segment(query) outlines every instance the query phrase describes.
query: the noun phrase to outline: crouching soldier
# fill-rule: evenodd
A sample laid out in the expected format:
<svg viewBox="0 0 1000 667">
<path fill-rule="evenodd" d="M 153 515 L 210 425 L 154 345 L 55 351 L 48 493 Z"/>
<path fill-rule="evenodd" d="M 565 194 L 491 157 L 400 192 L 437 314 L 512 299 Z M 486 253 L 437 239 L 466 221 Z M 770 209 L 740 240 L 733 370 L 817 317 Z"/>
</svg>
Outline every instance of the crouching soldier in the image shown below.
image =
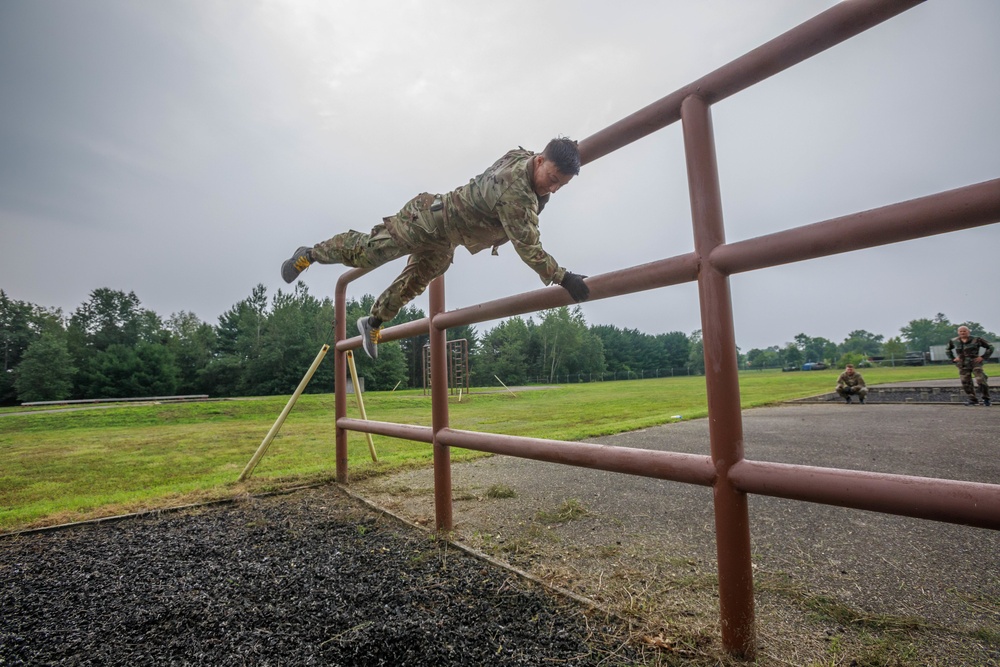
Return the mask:
<svg viewBox="0 0 1000 667">
<path fill-rule="evenodd" d="M 852 364 L 847 364 L 843 373 L 838 377 L 836 391 L 840 396 L 844 398 L 848 404 L 852 403 L 852 396 L 858 396 L 860 404 L 864 404 L 868 391 L 864 380 L 860 373 L 856 372 Z"/>
</svg>

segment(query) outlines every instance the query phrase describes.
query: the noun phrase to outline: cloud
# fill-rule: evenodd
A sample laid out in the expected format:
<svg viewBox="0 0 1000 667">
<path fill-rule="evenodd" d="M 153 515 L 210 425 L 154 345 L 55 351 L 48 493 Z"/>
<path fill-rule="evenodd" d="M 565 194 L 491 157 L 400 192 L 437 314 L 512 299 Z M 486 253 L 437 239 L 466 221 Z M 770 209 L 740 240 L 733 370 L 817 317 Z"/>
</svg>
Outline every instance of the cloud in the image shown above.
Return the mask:
<svg viewBox="0 0 1000 667">
<path fill-rule="evenodd" d="M 831 1 L 801 0 L 603 3 L 596 0 L 492 3 L 266 0 L 247 3 L 133 3 L 122 0 L 92 0 L 86 3 L 7 3 L 0 6 L 0 244 L 0 285 L 13 297 L 72 310 L 97 286 L 135 291 L 145 305 L 164 315 L 186 309 L 211 322 L 260 282 L 272 293 L 284 286 L 276 268 L 291 250 L 349 228 L 367 230 L 419 191 L 445 192 L 467 181 L 514 145 L 537 149 L 558 133 L 583 139 L 834 5 Z M 712 108 L 728 240 L 736 241 L 981 181 L 1000 175 L 1000 86 L 999 5 L 991 0 L 924 4 Z M 778 344 L 801 332 L 834 339 L 860 327 L 889 336 L 910 319 L 943 311 L 954 320 L 973 319 L 999 331 L 975 286 L 1000 280 L 996 263 L 977 264 L 972 253 L 1000 242 L 1000 226 L 979 229 L 732 277 L 737 336 L 743 349 Z M 574 271 L 592 275 L 688 252 L 694 247 L 681 130 L 678 123 L 590 164 L 551 203 L 542 218 L 543 242 L 556 258 Z M 685 285 L 583 306 L 586 319 L 656 333 L 700 328 L 696 289 Z M 541 287 L 538 277 L 505 248 L 499 258 L 458 252 L 447 280 L 451 308 Z M 339 271 L 316 266 L 304 278 L 314 294 L 331 295 Z M 352 288 L 352 294 L 377 293 L 401 267 L 395 264 L 372 273 Z M 46 271 L 36 265 L 42 248 Z"/>
</svg>

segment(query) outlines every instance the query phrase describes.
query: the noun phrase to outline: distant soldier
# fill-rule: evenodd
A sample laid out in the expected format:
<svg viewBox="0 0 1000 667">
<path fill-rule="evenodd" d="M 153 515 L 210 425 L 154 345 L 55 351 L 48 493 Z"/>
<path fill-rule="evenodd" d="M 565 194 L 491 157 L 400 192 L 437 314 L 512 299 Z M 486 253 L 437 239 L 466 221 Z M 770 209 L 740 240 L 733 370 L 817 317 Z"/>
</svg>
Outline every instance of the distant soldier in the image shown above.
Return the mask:
<svg viewBox="0 0 1000 667">
<path fill-rule="evenodd" d="M 847 364 L 843 373 L 841 373 L 837 380 L 836 392 L 845 399 L 848 404 L 852 403 L 852 396 L 857 395 L 860 403 L 864 404 L 868 391 L 864 380 L 860 373 L 856 372 L 852 364 Z"/>
<path fill-rule="evenodd" d="M 385 218 L 367 234 L 352 230 L 337 235 L 312 247 L 301 247 L 281 266 L 283 280 L 291 284 L 310 263 L 337 264 L 360 268 L 374 268 L 405 255 L 410 255 L 403 271 L 375 301 L 369 315 L 357 320 L 366 354 L 376 359 L 381 324 L 390 320 L 411 300 L 421 294 L 433 279 L 443 274 L 452 262 L 455 247 L 464 246 L 473 254 L 491 246 L 496 256 L 498 246 L 510 242 L 522 260 L 537 273 L 546 285 L 556 283 L 565 288 L 576 302 L 586 301 L 590 293 L 583 276 L 568 271 L 542 248 L 538 216 L 551 196 L 580 172 L 580 159 L 577 142 L 563 137 L 551 140 L 540 155 L 521 148 L 508 152 L 488 169 L 468 183 L 444 195 L 423 193 L 408 202 L 396 215 Z"/>
<path fill-rule="evenodd" d="M 947 352 L 952 361 L 958 365 L 962 386 L 968 397 L 964 405 L 972 406 L 979 405 L 972 378 L 975 374 L 982 397 L 983 405 L 990 407 L 991 403 L 988 382 L 988 377 L 983 370 L 984 361 L 992 355 L 995 347 L 980 337 L 972 337 L 969 328 L 961 325 L 957 330 L 958 336 L 950 340 L 947 347 Z"/>
</svg>

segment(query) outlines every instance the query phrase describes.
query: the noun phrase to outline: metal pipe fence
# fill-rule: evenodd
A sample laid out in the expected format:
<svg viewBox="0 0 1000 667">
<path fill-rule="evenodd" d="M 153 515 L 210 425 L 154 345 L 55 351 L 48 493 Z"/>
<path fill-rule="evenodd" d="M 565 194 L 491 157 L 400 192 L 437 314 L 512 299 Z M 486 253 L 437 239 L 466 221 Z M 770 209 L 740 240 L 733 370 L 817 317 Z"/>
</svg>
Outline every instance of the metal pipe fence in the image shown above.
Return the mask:
<svg viewBox="0 0 1000 667">
<path fill-rule="evenodd" d="M 568 305 L 572 302 L 562 287 L 549 287 L 451 311 L 445 310 L 445 282 L 442 276 L 430 284 L 430 316 L 383 330 L 382 340 L 395 340 L 429 333 L 432 372 L 432 424 L 431 428 L 346 418 L 346 351 L 360 346 L 360 337 L 346 339 L 346 287 L 367 270 L 354 269 L 342 274 L 336 288 L 336 461 L 338 482 L 347 484 L 347 431 L 359 431 L 432 443 L 434 454 L 436 528 L 445 532 L 452 528 L 450 447 L 457 447 L 714 487 L 722 645 L 730 654 L 751 658 L 757 653 L 747 494 L 752 493 L 1000 530 L 1000 485 L 745 460 L 737 358 L 729 281 L 733 274 L 1000 222 L 1000 178 L 735 243 L 726 243 L 710 106 L 919 4 L 919 0 L 850 0 L 840 3 L 760 47 L 580 142 L 582 160 L 587 163 L 678 121 L 682 123 L 689 184 L 695 251 L 588 278 L 592 299 L 603 299 L 688 282 L 698 283 L 710 430 L 705 456 L 451 430 L 448 423 L 446 329 Z"/>
</svg>

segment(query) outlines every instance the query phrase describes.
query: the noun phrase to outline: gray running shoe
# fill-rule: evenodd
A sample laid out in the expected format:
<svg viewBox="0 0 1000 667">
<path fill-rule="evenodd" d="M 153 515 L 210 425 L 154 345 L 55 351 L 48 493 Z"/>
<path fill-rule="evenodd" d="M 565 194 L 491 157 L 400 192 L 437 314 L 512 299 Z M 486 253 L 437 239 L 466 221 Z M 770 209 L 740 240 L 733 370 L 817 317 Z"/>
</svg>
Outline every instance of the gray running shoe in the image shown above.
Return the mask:
<svg viewBox="0 0 1000 667">
<path fill-rule="evenodd" d="M 362 316 L 357 322 L 357 327 L 362 339 L 362 345 L 364 350 L 369 357 L 376 360 L 378 356 L 378 345 L 380 338 L 380 327 L 373 327 L 370 321 L 370 316 Z"/>
<path fill-rule="evenodd" d="M 281 274 L 286 283 L 291 283 L 312 263 L 311 248 L 303 246 L 297 249 L 290 259 L 284 261 L 281 267 Z"/>
</svg>

